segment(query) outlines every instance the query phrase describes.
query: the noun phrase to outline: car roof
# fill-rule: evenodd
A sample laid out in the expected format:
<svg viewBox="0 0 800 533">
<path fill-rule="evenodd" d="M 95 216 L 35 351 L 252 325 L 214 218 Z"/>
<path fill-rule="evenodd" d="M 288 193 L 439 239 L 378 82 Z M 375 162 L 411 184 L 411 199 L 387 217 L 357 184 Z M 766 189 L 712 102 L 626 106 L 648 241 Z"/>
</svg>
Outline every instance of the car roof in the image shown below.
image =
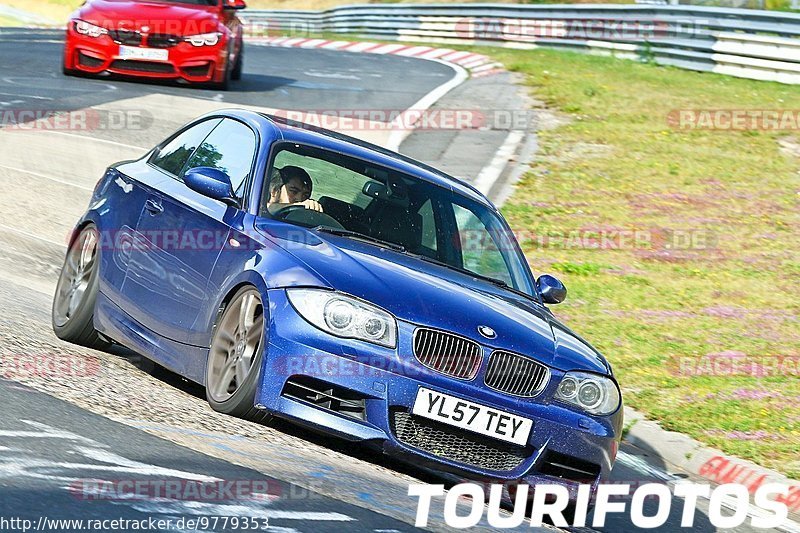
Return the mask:
<svg viewBox="0 0 800 533">
<path fill-rule="evenodd" d="M 379 164 L 452 190 L 496 210 L 495 206 L 483 194 L 470 184 L 426 164 L 380 146 L 345 134 L 283 117 L 241 109 L 222 110 L 219 114 L 225 114 L 242 119 L 253 119 L 256 115 L 269 122 L 284 141 L 313 145 Z"/>
</svg>

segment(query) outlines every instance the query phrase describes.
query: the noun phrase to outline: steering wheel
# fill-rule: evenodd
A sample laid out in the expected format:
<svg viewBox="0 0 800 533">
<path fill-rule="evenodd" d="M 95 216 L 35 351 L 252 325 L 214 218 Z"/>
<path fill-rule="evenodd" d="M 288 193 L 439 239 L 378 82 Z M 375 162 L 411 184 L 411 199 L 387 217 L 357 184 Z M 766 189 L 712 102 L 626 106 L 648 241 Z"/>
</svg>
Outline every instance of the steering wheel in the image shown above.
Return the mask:
<svg viewBox="0 0 800 533">
<path fill-rule="evenodd" d="M 284 220 L 290 216 L 294 212 L 307 210 L 304 205 L 289 205 L 282 208 L 277 211 L 272 215 L 274 219 L 279 220 Z"/>
<path fill-rule="evenodd" d="M 328 226 L 340 229 L 345 229 L 343 225 L 337 220 L 326 213 L 306 208 L 304 205 L 289 205 L 278 210 L 272 215 L 274 220 L 286 221 L 292 223 L 296 223 L 307 227 Z"/>
</svg>

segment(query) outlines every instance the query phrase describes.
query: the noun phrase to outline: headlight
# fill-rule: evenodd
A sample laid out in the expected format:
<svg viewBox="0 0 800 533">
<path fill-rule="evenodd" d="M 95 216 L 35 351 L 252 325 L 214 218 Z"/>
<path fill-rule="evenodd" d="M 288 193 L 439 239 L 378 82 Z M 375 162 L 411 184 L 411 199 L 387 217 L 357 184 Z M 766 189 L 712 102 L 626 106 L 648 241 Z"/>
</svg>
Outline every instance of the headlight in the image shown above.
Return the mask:
<svg viewBox="0 0 800 533">
<path fill-rule="evenodd" d="M 196 35 L 188 36 L 184 38 L 185 41 L 190 43 L 194 46 L 198 47 L 205 46 L 212 46 L 216 45 L 219 41 L 220 33 L 216 32 L 201 34 Z"/>
<path fill-rule="evenodd" d="M 107 33 L 107 30 L 101 27 L 79 19 L 74 21 L 74 27 L 75 31 L 82 35 L 86 35 L 92 37 L 99 37 Z"/>
<path fill-rule="evenodd" d="M 619 408 L 621 400 L 620 393 L 614 381 L 605 377 L 593 374 L 578 372 L 568 372 L 561 381 L 555 395 L 557 400 L 577 406 L 591 414 L 600 415 L 607 415 L 613 413 Z"/>
<path fill-rule="evenodd" d="M 340 337 L 357 339 L 392 348 L 396 347 L 397 328 L 395 318 L 386 311 L 350 296 L 331 291 L 315 289 L 286 289 L 289 301 L 301 316 L 317 328 Z"/>
</svg>

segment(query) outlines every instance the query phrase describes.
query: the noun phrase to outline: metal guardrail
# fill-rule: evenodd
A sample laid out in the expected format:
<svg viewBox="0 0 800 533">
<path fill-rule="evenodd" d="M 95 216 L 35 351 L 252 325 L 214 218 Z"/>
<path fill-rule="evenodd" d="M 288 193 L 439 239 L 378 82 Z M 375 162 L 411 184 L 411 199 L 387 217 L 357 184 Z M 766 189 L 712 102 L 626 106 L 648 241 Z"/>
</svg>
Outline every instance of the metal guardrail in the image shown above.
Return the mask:
<svg viewBox="0 0 800 533">
<path fill-rule="evenodd" d="M 710 71 L 747 78 L 800 84 L 800 14 L 698 6 L 615 4 L 524 5 L 502 4 L 452 4 L 442 5 L 409 4 L 405 5 L 350 5 L 319 12 L 287 10 L 246 10 L 241 15 L 252 32 L 293 34 L 330 33 L 353 35 L 371 39 L 486 45 L 519 48 L 549 47 L 630 58 L 699 71 Z"/>
</svg>

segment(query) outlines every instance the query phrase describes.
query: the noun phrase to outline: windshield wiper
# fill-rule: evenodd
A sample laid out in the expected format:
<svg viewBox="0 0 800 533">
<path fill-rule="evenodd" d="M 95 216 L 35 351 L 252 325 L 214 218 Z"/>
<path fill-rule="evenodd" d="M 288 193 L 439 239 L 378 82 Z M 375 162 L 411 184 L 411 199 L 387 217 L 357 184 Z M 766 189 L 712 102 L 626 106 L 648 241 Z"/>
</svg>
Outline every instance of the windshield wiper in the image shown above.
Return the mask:
<svg viewBox="0 0 800 533">
<path fill-rule="evenodd" d="M 428 262 L 447 268 L 469 276 L 479 280 L 485 281 L 538 303 L 539 301 L 536 297 L 513 287 L 503 280 L 483 275 L 461 267 L 455 266 L 439 260 L 423 255 L 406 252 L 406 254 L 422 260 Z"/>
<path fill-rule="evenodd" d="M 400 252 L 406 252 L 405 247 L 401 245 L 373 237 L 368 235 L 354 231 L 321 225 L 313 228 L 315 231 L 327 233 L 338 236 L 347 237 L 372 243 Z"/>
<path fill-rule="evenodd" d="M 321 225 L 312 229 L 317 231 L 331 234 L 365 241 L 379 245 L 418 259 L 450 269 L 479 280 L 485 281 L 526 298 L 532 301 L 539 303 L 538 298 L 525 292 L 511 286 L 504 280 L 483 275 L 461 267 L 455 266 L 431 257 L 411 252 L 407 250 L 404 246 L 350 230 Z"/>
</svg>

